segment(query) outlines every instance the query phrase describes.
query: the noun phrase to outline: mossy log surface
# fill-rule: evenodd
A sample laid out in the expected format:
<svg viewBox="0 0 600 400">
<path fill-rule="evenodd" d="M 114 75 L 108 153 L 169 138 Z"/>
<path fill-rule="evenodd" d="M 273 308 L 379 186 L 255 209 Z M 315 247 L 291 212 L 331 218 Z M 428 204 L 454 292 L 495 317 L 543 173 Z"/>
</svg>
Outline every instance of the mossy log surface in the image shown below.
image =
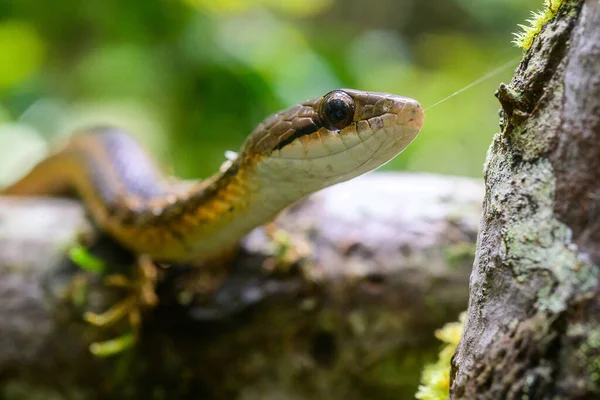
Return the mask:
<svg viewBox="0 0 600 400">
<path fill-rule="evenodd" d="M 273 243 L 260 227 L 246 238 L 225 282 L 215 294 L 207 296 L 205 283 L 195 268 L 174 265 L 163 269 L 158 290 L 160 305 L 144 314 L 139 340 L 133 348 L 111 358 L 96 358 L 87 350 L 90 343 L 115 337 L 129 327 L 125 322 L 108 329 L 95 328 L 81 320 L 85 310 L 101 311 L 118 301 L 123 294 L 104 285 L 101 278 L 72 264 L 65 252 L 79 238 L 93 244 L 92 251 L 112 269 L 127 273 L 132 257 L 112 243 L 96 236 L 79 202 L 69 200 L 0 198 L 0 399 L 34 399 L 386 399 L 413 398 L 423 362 L 435 359 L 439 346 L 432 333 L 467 307 L 468 279 L 472 266 L 477 227 L 481 216 L 482 182 L 470 179 L 413 174 L 376 173 L 324 190 L 284 212 L 276 221 L 293 243 L 308 242 L 310 251 L 306 259 L 281 270 L 273 258 Z"/>
<path fill-rule="evenodd" d="M 545 25 L 526 54 L 509 85 L 501 85 L 497 94 L 504 110 L 503 129 L 495 138 L 488 154 L 485 173 L 486 193 L 474 267 L 470 283 L 470 299 L 464 335 L 453 359 L 451 399 L 600 399 L 600 294 L 599 290 L 600 232 L 600 2 L 596 0 L 564 0 L 556 17 Z"/>
</svg>

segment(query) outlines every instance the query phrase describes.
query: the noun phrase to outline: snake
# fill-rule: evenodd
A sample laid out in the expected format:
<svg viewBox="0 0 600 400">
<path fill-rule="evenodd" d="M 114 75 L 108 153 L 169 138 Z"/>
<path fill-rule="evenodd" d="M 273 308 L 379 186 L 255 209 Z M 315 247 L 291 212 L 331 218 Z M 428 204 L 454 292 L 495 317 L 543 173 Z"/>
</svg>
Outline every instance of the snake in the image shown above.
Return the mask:
<svg viewBox="0 0 600 400">
<path fill-rule="evenodd" d="M 271 115 L 265 119 L 248 135 L 239 152 L 225 163 L 220 170 L 207 179 L 189 182 L 166 176 L 139 143 L 124 130 L 110 126 L 97 126 L 75 132 L 66 142 L 37 164 L 21 179 L 0 191 L 1 196 L 75 196 L 81 199 L 96 226 L 132 252 L 149 256 L 154 260 L 168 262 L 200 262 L 221 257 L 235 247 L 251 230 L 272 220 L 284 209 L 318 190 L 353 178 L 382 166 L 403 151 L 415 138 L 423 126 L 424 110 L 416 100 L 397 95 L 340 88 Z"/>
</svg>

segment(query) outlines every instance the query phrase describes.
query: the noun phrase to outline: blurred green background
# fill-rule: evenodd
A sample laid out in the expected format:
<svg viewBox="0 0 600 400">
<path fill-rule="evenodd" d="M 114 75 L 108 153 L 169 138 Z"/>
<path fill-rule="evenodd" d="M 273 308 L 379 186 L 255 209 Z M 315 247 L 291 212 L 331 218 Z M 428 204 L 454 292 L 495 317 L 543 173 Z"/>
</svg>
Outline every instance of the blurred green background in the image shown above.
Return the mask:
<svg viewBox="0 0 600 400">
<path fill-rule="evenodd" d="M 76 128 L 97 123 L 113 123 L 131 130 L 156 154 L 169 171 L 183 177 L 203 177 L 213 173 L 224 160 L 224 150 L 237 150 L 247 134 L 268 114 L 339 87 L 388 92 L 414 97 L 427 107 L 521 53 L 511 44 L 512 34 L 533 9 L 540 8 L 542 0 L 92 0 L 64 0 L 57 2 L 34 0 L 4 0 L 0 2 L 0 185 L 8 182 L 45 154 L 53 143 Z M 510 80 L 511 68 L 428 111 L 424 130 L 412 146 L 384 168 L 480 176 L 486 150 L 497 127 L 498 105 L 493 94 L 500 81 Z"/>
</svg>

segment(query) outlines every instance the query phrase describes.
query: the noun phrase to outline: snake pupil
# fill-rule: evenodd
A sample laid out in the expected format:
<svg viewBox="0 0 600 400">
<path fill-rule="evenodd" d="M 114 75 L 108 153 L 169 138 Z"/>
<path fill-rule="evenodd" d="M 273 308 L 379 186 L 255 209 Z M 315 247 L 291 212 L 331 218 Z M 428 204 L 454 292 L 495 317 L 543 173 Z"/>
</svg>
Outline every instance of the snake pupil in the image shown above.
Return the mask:
<svg viewBox="0 0 600 400">
<path fill-rule="evenodd" d="M 339 91 L 332 91 L 325 96 L 321 105 L 321 111 L 320 109 L 321 118 L 327 128 L 331 130 L 340 130 L 347 126 L 353 119 L 355 108 L 355 104 L 353 98 L 346 93 L 338 90 Z"/>
<path fill-rule="evenodd" d="M 328 103 L 326 107 L 326 111 L 328 114 L 329 119 L 334 125 L 346 119 L 348 112 L 348 108 L 344 102 L 338 99 L 334 99 Z"/>
</svg>

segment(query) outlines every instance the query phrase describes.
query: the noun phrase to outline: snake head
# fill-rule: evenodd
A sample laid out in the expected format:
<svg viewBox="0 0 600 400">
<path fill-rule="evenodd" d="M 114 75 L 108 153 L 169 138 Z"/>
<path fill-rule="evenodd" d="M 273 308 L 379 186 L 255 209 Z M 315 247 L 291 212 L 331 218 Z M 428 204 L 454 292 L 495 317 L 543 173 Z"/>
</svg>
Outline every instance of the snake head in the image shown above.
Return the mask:
<svg viewBox="0 0 600 400">
<path fill-rule="evenodd" d="M 320 97 L 300 104 L 268 117 L 251 133 L 242 149 L 243 162 L 252 165 L 259 180 L 274 186 L 276 182 L 282 187 L 291 186 L 300 197 L 324 187 L 347 180 L 377 168 L 389 161 L 405 149 L 419 133 L 424 121 L 424 110 L 416 100 L 389 94 L 343 89 L 330 92 Z"/>
</svg>

